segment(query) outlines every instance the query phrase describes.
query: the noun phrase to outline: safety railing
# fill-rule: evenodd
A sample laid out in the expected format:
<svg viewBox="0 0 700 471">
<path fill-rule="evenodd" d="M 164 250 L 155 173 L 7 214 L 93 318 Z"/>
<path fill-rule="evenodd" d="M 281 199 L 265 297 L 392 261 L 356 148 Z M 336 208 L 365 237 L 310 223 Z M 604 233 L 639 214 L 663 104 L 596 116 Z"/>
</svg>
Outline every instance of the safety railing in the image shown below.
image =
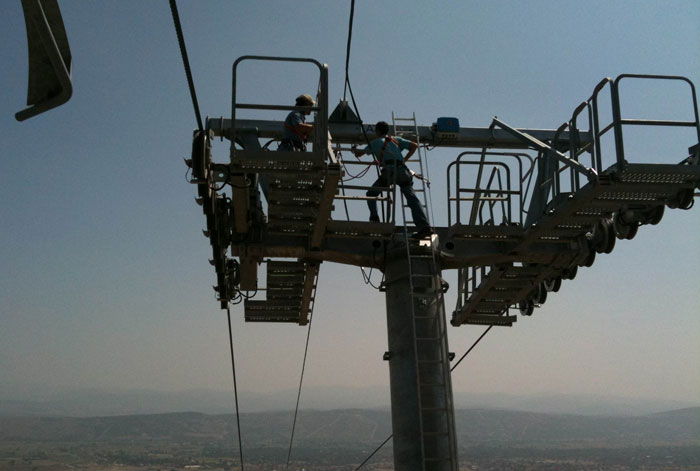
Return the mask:
<svg viewBox="0 0 700 471">
<path fill-rule="evenodd" d="M 604 159 L 601 141 L 602 137 L 612 130 L 614 134 L 614 162 L 623 167 L 628 161 L 625 155 L 624 149 L 623 126 L 691 127 L 695 128 L 698 141 L 700 141 L 700 121 L 698 117 L 697 99 L 694 84 L 686 77 L 674 76 L 631 74 L 622 74 L 615 79 L 605 78 L 598 83 L 589 99 L 580 104 L 574 111 L 570 120 L 559 129 L 567 128 L 571 132 L 569 141 L 571 145 L 570 154 L 573 158 L 587 152 L 591 154 L 591 166 L 599 173 L 605 170 L 604 164 L 611 165 L 609 159 Z M 692 100 L 693 121 L 623 118 L 620 99 L 620 81 L 630 78 L 652 80 L 683 81 L 689 86 Z M 602 127 L 600 120 L 601 111 L 599 103 L 599 96 L 607 88 L 609 89 L 611 104 L 612 119 Z M 587 110 L 588 125 L 592 135 L 592 141 L 583 144 L 576 138 L 580 133 L 578 123 L 579 116 Z"/>
<path fill-rule="evenodd" d="M 252 110 L 309 111 L 315 113 L 314 119 L 313 146 L 314 151 L 324 151 L 328 153 L 329 146 L 328 119 L 328 66 L 313 59 L 307 58 L 274 57 L 270 56 L 241 56 L 233 63 L 231 129 L 232 152 L 231 156 L 232 162 L 236 152 L 236 120 L 237 110 L 247 109 Z M 319 70 L 319 80 L 316 98 L 316 105 L 312 106 L 271 105 L 248 103 L 237 103 L 237 82 L 238 66 L 242 61 L 263 61 L 309 63 L 315 65 Z M 331 154 L 325 157 L 330 158 Z"/>
<path fill-rule="evenodd" d="M 373 200 L 377 202 L 381 222 L 394 223 L 395 219 L 395 206 L 391 203 L 395 200 L 396 194 L 395 181 L 386 186 L 376 186 L 360 184 L 347 184 L 346 181 L 351 181 L 355 179 L 361 180 L 367 176 L 367 173 L 372 173 L 375 180 L 378 175 L 371 171 L 372 166 L 376 168 L 376 162 L 372 161 L 348 160 L 343 160 L 341 156 L 342 151 L 347 151 L 351 152 L 355 149 L 338 148 L 338 159 L 344 170 L 345 175 L 350 177 L 339 184 L 339 194 L 335 195 L 334 199 L 342 201 L 346 208 L 346 215 L 350 221 L 353 219 L 350 215 L 347 206 L 347 201 L 362 201 L 367 202 Z M 347 170 L 347 166 L 364 168 L 358 173 Z M 366 192 L 371 189 L 381 193 L 376 196 L 367 196 Z M 362 211 L 367 211 L 364 207 Z"/>
<path fill-rule="evenodd" d="M 484 151 L 467 151 L 460 153 L 457 159 L 447 166 L 448 225 L 459 224 L 481 225 L 514 224 L 522 224 L 525 212 L 525 205 L 534 169 L 534 159 L 527 153 Z M 517 165 L 517 174 L 513 176 L 511 166 L 507 161 L 514 161 Z M 464 208 L 465 203 L 470 205 L 467 222 Z M 473 173 L 466 170 L 476 170 L 476 178 Z"/>
<path fill-rule="evenodd" d="M 646 75 L 636 74 L 622 74 L 615 79 L 605 78 L 597 84 L 591 96 L 574 110 L 570 119 L 558 129 L 550 145 L 557 151 L 566 148 L 568 158 L 572 165 L 561 165 L 562 159 L 547 153 L 542 153 L 542 158 L 548 162 L 539 169 L 549 172 L 535 191 L 547 192 L 547 204 L 562 193 L 574 192 L 587 182 L 580 180 L 583 172 L 577 171 L 576 165 L 589 168 L 596 174 L 600 174 L 615 163 L 620 171 L 630 162 L 625 154 L 625 146 L 622 128 L 629 126 L 687 127 L 696 129 L 698 142 L 700 142 L 700 128 L 695 87 L 689 79 L 679 76 Z M 620 97 L 620 82 L 624 79 L 638 79 L 680 81 L 684 82 L 690 87 L 694 121 L 623 118 Z M 610 93 L 611 121 L 601 123 L 601 114 L 600 97 L 605 90 Z M 604 154 L 603 140 L 612 131 L 613 141 L 612 155 Z M 581 133 L 581 120 L 587 124 L 591 139 L 584 142 L 580 139 Z M 568 132 L 567 139 L 562 138 L 564 132 Z M 581 160 L 588 153 L 588 160 Z M 551 167 L 546 171 L 547 165 Z"/>
<path fill-rule="evenodd" d="M 623 126 L 629 125 L 642 126 L 654 126 L 691 127 L 695 128 L 698 140 L 700 143 L 700 121 L 698 116 L 697 99 L 694 85 L 687 77 L 677 76 L 647 75 L 637 74 L 622 74 L 616 78 L 612 84 L 611 95 L 612 93 L 613 117 L 615 132 L 615 141 L 617 158 L 617 162 L 621 167 L 626 163 L 623 138 Z M 694 121 L 683 121 L 639 119 L 622 118 L 620 102 L 620 94 L 619 92 L 621 80 L 631 78 L 654 80 L 658 80 L 681 81 L 687 83 L 691 91 L 694 117 Z"/>
</svg>

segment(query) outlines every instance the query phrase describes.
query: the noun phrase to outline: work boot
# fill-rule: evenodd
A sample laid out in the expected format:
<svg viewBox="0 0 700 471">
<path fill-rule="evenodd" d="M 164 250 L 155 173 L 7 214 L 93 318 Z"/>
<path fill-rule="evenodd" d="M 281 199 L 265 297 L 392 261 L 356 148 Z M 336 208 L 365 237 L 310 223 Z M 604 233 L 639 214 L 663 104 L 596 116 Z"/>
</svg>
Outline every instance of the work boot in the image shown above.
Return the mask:
<svg viewBox="0 0 700 471">
<path fill-rule="evenodd" d="M 425 226 L 419 230 L 410 237 L 413 239 L 423 239 L 427 238 L 433 234 L 433 232 L 430 226 Z"/>
</svg>

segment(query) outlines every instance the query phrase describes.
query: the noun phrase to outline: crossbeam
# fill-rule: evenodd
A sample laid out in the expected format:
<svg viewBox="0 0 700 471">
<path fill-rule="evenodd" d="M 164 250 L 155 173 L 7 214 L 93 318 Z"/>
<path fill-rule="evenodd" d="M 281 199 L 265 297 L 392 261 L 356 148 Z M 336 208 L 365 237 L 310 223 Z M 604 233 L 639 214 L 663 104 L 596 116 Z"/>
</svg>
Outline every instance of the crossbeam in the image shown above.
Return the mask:
<svg viewBox="0 0 700 471">
<path fill-rule="evenodd" d="M 430 126 L 417 126 L 419 142 L 432 146 L 460 148 L 474 148 L 495 147 L 509 149 L 525 149 L 530 148 L 531 144 L 523 141 L 505 130 L 485 127 L 463 127 L 454 133 L 438 133 Z M 334 143 L 362 145 L 366 143 L 365 132 L 370 140 L 375 136 L 374 124 L 340 123 L 336 122 L 327 124 Z M 278 139 L 283 138 L 284 121 L 266 120 L 254 120 L 238 119 L 236 123 L 236 135 L 242 132 L 254 132 L 259 138 Z M 207 129 L 213 131 L 215 136 L 230 139 L 232 135 L 232 123 L 230 119 L 218 118 L 209 118 L 207 122 Z M 540 141 L 546 142 L 554 139 L 557 130 L 537 129 L 520 129 L 520 131 Z M 579 132 L 579 140 L 584 143 L 591 141 L 591 134 L 587 132 Z M 559 143 L 566 143 L 569 139 L 569 132 L 562 132 L 559 137 Z"/>
</svg>

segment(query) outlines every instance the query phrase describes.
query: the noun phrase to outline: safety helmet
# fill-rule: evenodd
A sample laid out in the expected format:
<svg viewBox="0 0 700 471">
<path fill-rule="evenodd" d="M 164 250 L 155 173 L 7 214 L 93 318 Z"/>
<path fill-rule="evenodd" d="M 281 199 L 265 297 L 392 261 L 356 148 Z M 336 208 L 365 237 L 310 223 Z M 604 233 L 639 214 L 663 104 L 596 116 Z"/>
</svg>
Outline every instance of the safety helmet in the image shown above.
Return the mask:
<svg viewBox="0 0 700 471">
<path fill-rule="evenodd" d="M 302 94 L 296 98 L 296 103 L 298 106 L 302 106 L 306 105 L 309 106 L 313 106 L 315 103 L 314 99 L 308 94 Z"/>
</svg>

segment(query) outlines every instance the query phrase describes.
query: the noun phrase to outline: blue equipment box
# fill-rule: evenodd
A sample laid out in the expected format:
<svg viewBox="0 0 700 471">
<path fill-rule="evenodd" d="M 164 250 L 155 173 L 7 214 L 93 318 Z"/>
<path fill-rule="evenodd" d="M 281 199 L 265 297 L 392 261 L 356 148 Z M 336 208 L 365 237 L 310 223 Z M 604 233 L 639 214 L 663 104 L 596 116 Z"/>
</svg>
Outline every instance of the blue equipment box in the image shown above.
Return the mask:
<svg viewBox="0 0 700 471">
<path fill-rule="evenodd" d="M 442 133 L 459 133 L 459 122 L 458 118 L 450 117 L 441 117 L 437 119 L 436 131 Z"/>
</svg>

